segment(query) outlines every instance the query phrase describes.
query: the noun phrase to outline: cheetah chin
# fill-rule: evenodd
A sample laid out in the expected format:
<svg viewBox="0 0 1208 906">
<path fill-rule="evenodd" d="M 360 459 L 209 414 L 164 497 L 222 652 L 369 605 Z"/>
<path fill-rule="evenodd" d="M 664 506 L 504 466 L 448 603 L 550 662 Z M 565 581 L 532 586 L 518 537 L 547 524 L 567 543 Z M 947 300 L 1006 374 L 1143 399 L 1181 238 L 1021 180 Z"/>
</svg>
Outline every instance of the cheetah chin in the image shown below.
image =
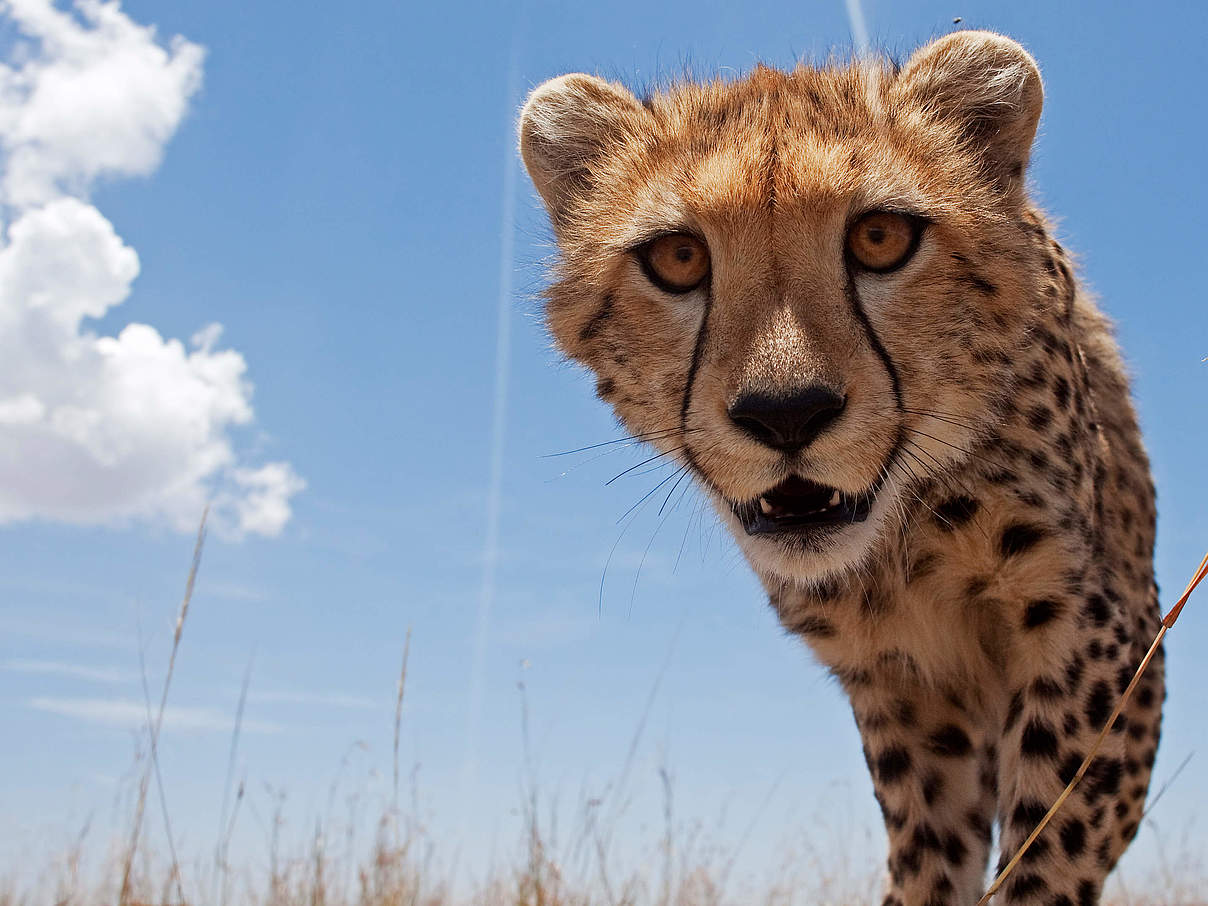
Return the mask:
<svg viewBox="0 0 1208 906">
<path fill-rule="evenodd" d="M 757 572 L 786 585 L 806 587 L 833 580 L 855 569 L 874 552 L 879 532 L 892 529 L 884 515 L 894 507 L 890 493 L 879 482 L 858 493 L 847 492 L 793 475 L 754 498 L 740 503 L 714 497 L 715 507 L 732 532 L 741 550 Z"/>
</svg>

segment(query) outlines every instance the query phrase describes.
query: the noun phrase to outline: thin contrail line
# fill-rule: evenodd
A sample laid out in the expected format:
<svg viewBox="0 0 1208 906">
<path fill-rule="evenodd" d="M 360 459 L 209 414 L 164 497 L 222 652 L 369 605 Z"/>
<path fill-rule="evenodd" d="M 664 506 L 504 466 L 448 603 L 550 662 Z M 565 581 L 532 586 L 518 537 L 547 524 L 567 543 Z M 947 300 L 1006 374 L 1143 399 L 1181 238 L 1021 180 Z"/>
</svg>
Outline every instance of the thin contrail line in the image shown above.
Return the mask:
<svg viewBox="0 0 1208 906">
<path fill-rule="evenodd" d="M 845 0 L 846 9 L 849 20 L 851 37 L 858 55 L 862 57 L 867 55 L 870 48 L 867 28 L 860 0 Z"/>
<path fill-rule="evenodd" d="M 499 261 L 493 408 L 484 542 L 482 554 L 482 577 L 475 625 L 462 778 L 462 807 L 468 806 L 477 778 L 477 751 L 487 644 L 490 628 L 490 619 L 496 595 L 500 518 L 506 431 L 507 402 L 511 351 L 511 303 L 513 294 L 516 163 L 514 144 L 509 140 L 506 145 L 502 191 L 501 234 Z M 506 108 L 509 135 L 518 104 L 519 60 L 519 22 L 512 39 L 507 84 Z"/>
</svg>

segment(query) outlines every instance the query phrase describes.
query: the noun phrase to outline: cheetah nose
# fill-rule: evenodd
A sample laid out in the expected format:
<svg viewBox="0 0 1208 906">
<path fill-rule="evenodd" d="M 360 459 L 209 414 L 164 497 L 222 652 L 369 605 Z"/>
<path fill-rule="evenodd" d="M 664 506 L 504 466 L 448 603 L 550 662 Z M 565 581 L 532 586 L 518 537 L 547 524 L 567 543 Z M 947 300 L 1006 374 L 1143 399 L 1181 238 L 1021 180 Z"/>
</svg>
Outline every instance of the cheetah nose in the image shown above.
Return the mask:
<svg viewBox="0 0 1208 906">
<path fill-rule="evenodd" d="M 748 391 L 741 394 L 728 409 L 729 418 L 748 435 L 767 446 L 788 453 L 795 453 L 812 443 L 842 412 L 846 402 L 845 397 L 822 385 L 814 385 L 784 393 L 769 393 L 758 391 Z"/>
</svg>

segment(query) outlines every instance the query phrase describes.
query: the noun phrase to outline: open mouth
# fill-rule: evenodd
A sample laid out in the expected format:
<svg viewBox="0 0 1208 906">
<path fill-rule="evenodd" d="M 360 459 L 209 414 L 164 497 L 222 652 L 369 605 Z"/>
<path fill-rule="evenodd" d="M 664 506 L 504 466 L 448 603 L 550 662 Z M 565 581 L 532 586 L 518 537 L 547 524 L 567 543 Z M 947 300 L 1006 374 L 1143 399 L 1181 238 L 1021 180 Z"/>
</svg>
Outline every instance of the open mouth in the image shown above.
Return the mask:
<svg viewBox="0 0 1208 906">
<path fill-rule="evenodd" d="M 734 505 L 733 510 L 749 535 L 794 534 L 806 534 L 825 527 L 837 527 L 866 520 L 872 507 L 873 493 L 849 495 L 837 489 L 793 476 L 765 492 L 753 501 Z"/>
</svg>

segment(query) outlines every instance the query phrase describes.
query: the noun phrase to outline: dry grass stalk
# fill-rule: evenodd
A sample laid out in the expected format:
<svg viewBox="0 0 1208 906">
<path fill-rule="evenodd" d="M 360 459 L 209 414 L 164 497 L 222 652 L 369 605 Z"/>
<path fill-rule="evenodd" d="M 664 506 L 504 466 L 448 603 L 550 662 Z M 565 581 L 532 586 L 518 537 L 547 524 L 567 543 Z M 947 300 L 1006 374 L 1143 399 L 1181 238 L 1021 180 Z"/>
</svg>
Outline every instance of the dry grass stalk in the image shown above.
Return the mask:
<svg viewBox="0 0 1208 906">
<path fill-rule="evenodd" d="M 242 683 L 236 710 L 219 821 L 219 841 L 216 847 L 210 889 L 210 902 L 219 906 L 225 906 L 228 891 L 229 865 L 228 857 L 230 841 L 234 831 L 235 822 L 245 791 L 245 781 L 241 780 L 236 793 L 235 802 L 228 821 L 228 811 L 235 770 L 238 747 L 254 659 L 250 657 Z"/>
<path fill-rule="evenodd" d="M 395 822 L 395 835 L 397 841 L 397 818 L 399 810 L 398 796 L 399 792 L 399 753 L 401 718 L 405 689 L 411 634 L 411 628 L 408 627 L 405 640 L 396 698 L 393 731 L 393 807 Z"/>
<path fill-rule="evenodd" d="M 149 742 L 151 758 L 141 780 L 130 840 L 123 866 L 122 880 L 119 896 L 119 906 L 130 906 L 132 891 L 132 872 L 141 833 L 152 770 L 158 775 L 157 745 L 177 656 L 201 558 L 205 538 L 208 504 L 202 515 L 194 547 L 191 566 L 176 623 L 167 671 L 161 693 L 158 712 L 153 722 L 149 722 Z M 184 899 L 180 881 L 178 862 L 173 852 L 173 874 L 176 884 L 179 901 L 183 903 Z M 169 831 L 169 844 L 174 850 L 174 844 Z M 162 801 L 162 780 L 160 789 Z"/>
<path fill-rule="evenodd" d="M 1208 573 L 1208 554 L 1206 554 L 1181 596 L 1162 620 L 1161 625 L 1149 649 L 1139 665 L 1131 681 L 1119 699 L 1114 709 L 1107 719 L 1096 740 L 1074 776 L 1032 832 L 1025 840 L 1011 859 L 994 880 L 976 906 L 986 906 L 1067 799 L 1081 780 L 1096 756 L 1110 730 L 1123 710 L 1169 629 L 1173 627 L 1191 594 Z"/>
</svg>

